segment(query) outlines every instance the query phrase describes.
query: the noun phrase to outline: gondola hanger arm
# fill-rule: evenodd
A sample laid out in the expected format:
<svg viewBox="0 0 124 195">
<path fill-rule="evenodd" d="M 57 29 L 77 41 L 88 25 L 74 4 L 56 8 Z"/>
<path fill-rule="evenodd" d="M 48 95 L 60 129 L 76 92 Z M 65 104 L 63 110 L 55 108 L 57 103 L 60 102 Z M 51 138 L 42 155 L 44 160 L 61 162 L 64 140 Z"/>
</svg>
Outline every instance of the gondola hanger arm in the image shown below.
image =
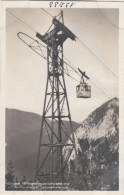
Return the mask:
<svg viewBox="0 0 124 195">
<path fill-rule="evenodd" d="M 33 38 L 25 33 L 21 32 L 18 32 L 17 37 L 18 35 L 19 39 L 31 49 L 41 57 L 46 60 L 47 60 L 47 49 L 46 45 L 39 42 L 38 40 Z M 76 70 L 69 64 L 65 61 L 62 62 L 66 65 L 64 68 L 64 73 L 68 76 L 74 80 L 78 82 L 75 78 L 71 75 L 69 70 L 71 69 L 73 71 L 79 75 L 77 76 L 80 76 L 77 70 Z"/>
</svg>

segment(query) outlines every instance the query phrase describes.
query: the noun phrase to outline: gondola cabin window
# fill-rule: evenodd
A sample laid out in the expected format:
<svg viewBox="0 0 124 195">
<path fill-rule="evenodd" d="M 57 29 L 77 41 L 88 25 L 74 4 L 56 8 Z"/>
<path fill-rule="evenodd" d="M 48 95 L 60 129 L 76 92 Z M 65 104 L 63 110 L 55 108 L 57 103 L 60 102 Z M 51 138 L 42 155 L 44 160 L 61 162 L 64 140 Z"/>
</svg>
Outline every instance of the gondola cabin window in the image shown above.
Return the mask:
<svg viewBox="0 0 124 195">
<path fill-rule="evenodd" d="M 81 76 L 80 84 L 76 87 L 76 90 L 77 98 L 90 98 L 91 96 L 91 87 L 86 81 L 87 79 L 91 79 L 84 73 L 86 72 L 82 72 L 78 67 L 78 71 L 80 72 Z"/>
<path fill-rule="evenodd" d="M 83 83 L 82 85 L 82 83 L 76 87 L 77 98 L 90 98 L 91 96 L 91 86 L 86 83 Z"/>
</svg>

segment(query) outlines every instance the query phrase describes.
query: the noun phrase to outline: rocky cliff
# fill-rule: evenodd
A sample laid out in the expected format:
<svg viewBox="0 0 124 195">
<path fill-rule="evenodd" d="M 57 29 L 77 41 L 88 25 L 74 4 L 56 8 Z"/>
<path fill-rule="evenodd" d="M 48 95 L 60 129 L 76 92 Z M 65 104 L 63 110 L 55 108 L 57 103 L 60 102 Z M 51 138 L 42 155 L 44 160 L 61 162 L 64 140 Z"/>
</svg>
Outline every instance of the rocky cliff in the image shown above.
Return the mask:
<svg viewBox="0 0 124 195">
<path fill-rule="evenodd" d="M 105 103 L 89 115 L 86 120 L 84 120 L 80 127 L 76 131 L 74 135 L 75 137 L 77 153 L 77 162 L 76 157 L 74 152 L 72 152 L 71 156 L 68 163 L 69 172 L 73 173 L 77 171 L 78 177 L 77 181 L 75 184 L 75 189 L 82 190 L 118 190 L 118 184 L 119 150 L 119 102 L 117 98 L 114 98 L 109 101 Z M 70 149 L 68 148 L 65 150 L 64 148 L 64 155 L 67 155 Z"/>
</svg>

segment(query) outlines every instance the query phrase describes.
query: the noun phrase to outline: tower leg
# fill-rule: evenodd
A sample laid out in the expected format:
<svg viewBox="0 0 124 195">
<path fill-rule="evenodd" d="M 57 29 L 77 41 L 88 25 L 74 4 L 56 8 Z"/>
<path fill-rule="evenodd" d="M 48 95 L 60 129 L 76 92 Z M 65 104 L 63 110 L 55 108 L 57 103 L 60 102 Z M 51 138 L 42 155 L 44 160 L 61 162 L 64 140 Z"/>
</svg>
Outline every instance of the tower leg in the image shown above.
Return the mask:
<svg viewBox="0 0 124 195">
<path fill-rule="evenodd" d="M 44 104 L 40 136 L 38 152 L 36 178 L 41 182 L 66 182 L 68 173 L 68 168 L 67 164 L 72 153 L 73 150 L 76 154 L 75 142 L 71 117 L 67 95 L 65 82 L 64 78 L 63 55 L 63 43 L 66 39 L 68 35 L 58 34 L 56 30 L 55 32 L 52 36 L 48 36 L 47 45 L 47 57 L 48 73 Z M 56 29 L 56 25 L 55 28 Z"/>
</svg>

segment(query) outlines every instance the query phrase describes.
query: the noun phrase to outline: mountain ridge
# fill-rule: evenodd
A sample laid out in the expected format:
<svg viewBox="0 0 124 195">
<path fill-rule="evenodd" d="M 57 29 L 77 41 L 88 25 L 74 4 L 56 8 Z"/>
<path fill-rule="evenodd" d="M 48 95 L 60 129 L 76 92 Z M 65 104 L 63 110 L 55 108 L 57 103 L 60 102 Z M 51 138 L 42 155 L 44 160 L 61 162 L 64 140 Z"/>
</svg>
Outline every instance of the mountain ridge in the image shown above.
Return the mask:
<svg viewBox="0 0 124 195">
<path fill-rule="evenodd" d="M 76 148 L 78 153 L 78 168 L 77 179 L 71 183 L 75 190 L 99 190 L 103 189 L 110 190 L 118 190 L 119 186 L 119 121 L 119 102 L 118 98 L 113 98 L 103 104 L 92 112 L 80 125 L 74 122 L 73 121 L 74 131 L 75 129 L 74 135 L 76 144 Z M 26 180 L 30 181 L 34 179 L 35 174 L 36 170 L 36 164 L 38 143 L 41 123 L 41 116 L 36 114 L 22 111 L 6 109 L 6 144 L 7 142 L 6 151 L 6 167 L 9 160 L 12 160 L 14 164 L 16 176 L 20 179 L 24 176 L 26 176 Z M 75 155 L 73 150 L 70 158 L 68 162 L 68 169 L 71 173 L 75 173 Z M 69 147 L 63 150 L 64 157 L 69 153 L 69 149 Z M 68 124 L 66 121 L 66 127 Z M 69 140 L 66 141 L 69 143 Z"/>
<path fill-rule="evenodd" d="M 76 130 L 74 134 L 75 138 L 77 154 L 78 163 L 78 167 L 79 171 L 83 176 L 80 175 L 76 188 L 79 188 L 83 190 L 97 190 L 97 184 L 99 179 L 99 189 L 103 188 L 103 185 L 109 185 L 109 190 L 118 190 L 119 168 L 119 102 L 118 98 L 114 98 L 103 104 L 89 115 L 83 122 L 80 127 Z M 71 172 L 75 171 L 74 165 L 77 161 L 76 162 L 76 157 L 74 151 L 73 151 L 68 162 L 68 167 Z M 68 155 L 69 147 L 63 150 L 64 156 Z M 111 174 L 110 181 L 107 180 L 107 172 Z M 116 171 L 116 177 L 114 175 Z M 109 183 L 105 183 L 106 180 Z M 69 140 L 66 142 L 69 143 Z M 110 171 L 113 170 L 113 174 L 112 171 Z"/>
<path fill-rule="evenodd" d="M 15 172 L 17 176 L 19 179 L 25 175 L 27 175 L 26 176 L 28 180 L 33 179 L 35 174 L 37 154 L 41 125 L 42 116 L 39 115 L 34 113 L 28 112 L 23 111 L 15 109 L 8 109 L 7 107 L 6 112 L 6 168 L 8 163 L 11 159 L 15 167 Z M 79 124 L 75 122 L 73 122 L 72 121 L 74 130 L 76 130 L 79 126 Z M 68 125 L 67 121 L 64 121 L 65 125 L 68 130 Z M 44 141 L 46 140 L 47 142 L 46 137 L 44 133 Z M 50 123 L 50 120 L 48 120 L 48 123 Z M 30 166 L 30 171 L 29 169 Z"/>
</svg>

